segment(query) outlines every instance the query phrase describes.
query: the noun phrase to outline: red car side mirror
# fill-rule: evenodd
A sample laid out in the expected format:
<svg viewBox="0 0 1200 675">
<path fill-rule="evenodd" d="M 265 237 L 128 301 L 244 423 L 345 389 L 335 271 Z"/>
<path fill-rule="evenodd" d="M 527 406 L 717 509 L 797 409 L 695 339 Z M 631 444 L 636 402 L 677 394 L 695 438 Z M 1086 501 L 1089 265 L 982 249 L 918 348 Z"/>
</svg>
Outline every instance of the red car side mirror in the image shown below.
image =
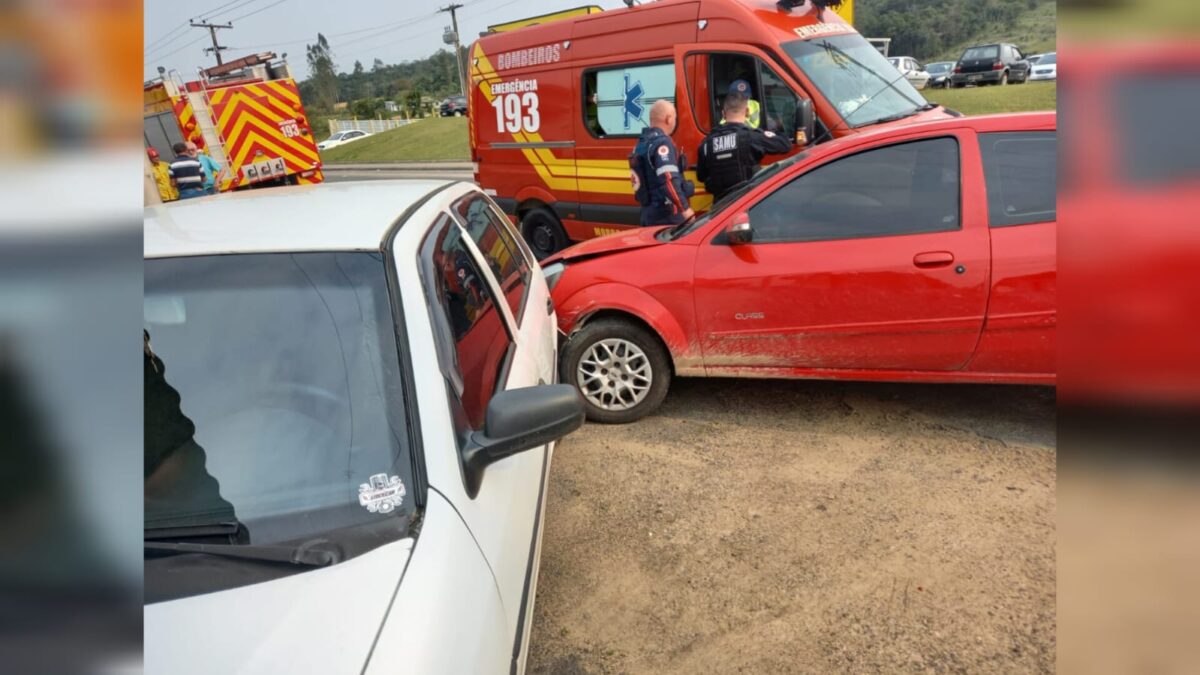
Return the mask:
<svg viewBox="0 0 1200 675">
<path fill-rule="evenodd" d="M 729 224 L 725 229 L 728 240 L 731 245 L 744 245 L 753 242 L 753 230 L 748 212 L 743 211 L 735 214 L 732 218 Z"/>
</svg>

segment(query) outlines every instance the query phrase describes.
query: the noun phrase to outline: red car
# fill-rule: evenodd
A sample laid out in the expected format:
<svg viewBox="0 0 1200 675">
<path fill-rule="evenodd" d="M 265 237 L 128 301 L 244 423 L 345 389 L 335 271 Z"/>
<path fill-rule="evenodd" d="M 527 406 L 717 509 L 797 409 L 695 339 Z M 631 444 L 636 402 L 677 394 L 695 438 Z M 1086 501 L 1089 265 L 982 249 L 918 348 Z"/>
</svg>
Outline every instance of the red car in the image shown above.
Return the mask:
<svg viewBox="0 0 1200 675">
<path fill-rule="evenodd" d="M 1056 115 L 1047 112 L 949 119 L 881 129 L 817 146 L 765 168 L 696 221 L 677 228 L 643 228 L 581 243 L 544 261 L 561 331 L 567 336 L 560 355 L 561 378 L 581 388 L 591 420 L 621 424 L 641 418 L 661 405 L 674 376 L 708 376 L 843 379 L 926 382 L 1055 383 L 1056 277 Z"/>
</svg>

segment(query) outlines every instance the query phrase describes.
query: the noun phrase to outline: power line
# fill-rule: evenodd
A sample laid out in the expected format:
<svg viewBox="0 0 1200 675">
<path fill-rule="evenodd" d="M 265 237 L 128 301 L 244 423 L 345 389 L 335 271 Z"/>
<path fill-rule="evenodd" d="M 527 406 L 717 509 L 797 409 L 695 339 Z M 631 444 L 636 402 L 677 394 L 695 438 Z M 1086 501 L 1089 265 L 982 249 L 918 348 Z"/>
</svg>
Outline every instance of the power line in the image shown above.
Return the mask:
<svg viewBox="0 0 1200 675">
<path fill-rule="evenodd" d="M 168 41 L 183 29 L 190 28 L 190 23 L 186 21 L 179 24 L 157 39 L 147 44 L 144 48 L 144 54 L 153 52 L 164 47 Z M 256 0 L 231 0 L 206 11 L 195 15 L 203 20 L 217 12 L 237 4 Z"/>
<path fill-rule="evenodd" d="M 187 48 L 196 44 L 205 39 L 206 36 L 202 35 L 194 40 L 183 45 L 172 51 L 153 58 L 155 60 L 163 60 Z"/>
<path fill-rule="evenodd" d="M 169 31 L 158 39 L 148 44 L 144 48 L 144 54 L 150 53 L 170 45 L 168 41 L 176 35 L 181 29 L 185 29 L 189 27 L 188 22 L 184 22 Z"/>
<path fill-rule="evenodd" d="M 372 34 L 337 44 L 331 44 L 331 49 L 344 47 L 387 34 L 395 30 L 427 21 L 435 17 L 437 12 L 429 14 L 402 20 L 388 24 L 374 26 L 336 33 L 324 34 L 326 38 L 334 38 L 371 32 Z M 259 49 L 310 44 L 314 41 L 312 37 L 306 37 L 293 40 L 252 45 L 242 48 L 245 49 Z"/>
<path fill-rule="evenodd" d="M 237 21 L 248 17 L 266 10 L 283 3 L 288 0 L 275 0 L 277 1 L 270 4 L 235 18 L 230 21 Z"/>
<path fill-rule="evenodd" d="M 231 0 L 197 15 L 203 20 L 204 20 L 220 11 L 226 10 L 233 11 L 231 6 L 247 2 L 247 0 Z"/>
</svg>

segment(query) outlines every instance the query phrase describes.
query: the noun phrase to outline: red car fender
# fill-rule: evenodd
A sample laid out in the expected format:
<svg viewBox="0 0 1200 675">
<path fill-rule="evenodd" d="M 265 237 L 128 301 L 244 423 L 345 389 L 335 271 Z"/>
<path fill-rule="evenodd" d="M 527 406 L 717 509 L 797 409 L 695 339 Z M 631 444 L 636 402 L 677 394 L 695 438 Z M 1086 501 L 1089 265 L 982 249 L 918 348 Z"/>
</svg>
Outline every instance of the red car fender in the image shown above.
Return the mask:
<svg viewBox="0 0 1200 675">
<path fill-rule="evenodd" d="M 694 347 L 687 333 L 674 316 L 658 300 L 642 289 L 622 283 L 609 282 L 588 286 L 576 292 L 556 307 L 559 328 L 568 337 L 592 316 L 601 311 L 614 311 L 628 314 L 644 322 L 665 344 L 673 361 L 676 374 L 702 375 L 704 371 L 702 359 L 698 347 Z"/>
</svg>

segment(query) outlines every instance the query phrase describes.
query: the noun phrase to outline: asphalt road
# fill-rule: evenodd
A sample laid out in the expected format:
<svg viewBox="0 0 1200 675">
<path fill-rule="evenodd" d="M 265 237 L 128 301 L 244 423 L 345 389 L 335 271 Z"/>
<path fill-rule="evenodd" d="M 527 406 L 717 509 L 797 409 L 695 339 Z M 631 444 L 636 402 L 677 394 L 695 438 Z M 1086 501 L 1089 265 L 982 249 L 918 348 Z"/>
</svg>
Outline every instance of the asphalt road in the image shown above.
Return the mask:
<svg viewBox="0 0 1200 675">
<path fill-rule="evenodd" d="M 473 173 L 470 163 L 458 162 L 438 162 L 436 163 L 374 163 L 326 165 L 323 169 L 327 182 L 339 182 L 373 180 L 416 179 L 454 180 L 473 181 Z"/>
</svg>

